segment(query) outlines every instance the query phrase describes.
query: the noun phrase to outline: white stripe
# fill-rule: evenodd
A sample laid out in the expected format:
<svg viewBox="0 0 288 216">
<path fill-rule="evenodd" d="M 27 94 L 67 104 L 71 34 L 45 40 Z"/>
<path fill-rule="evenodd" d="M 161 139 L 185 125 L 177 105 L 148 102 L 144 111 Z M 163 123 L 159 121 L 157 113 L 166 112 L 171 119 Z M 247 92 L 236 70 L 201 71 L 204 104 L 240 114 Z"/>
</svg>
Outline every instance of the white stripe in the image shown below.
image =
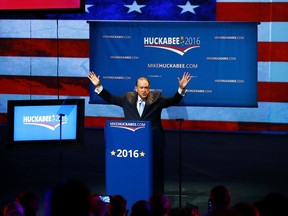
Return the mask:
<svg viewBox="0 0 288 216">
<path fill-rule="evenodd" d="M 59 76 L 80 77 L 87 77 L 89 70 L 89 58 L 59 58 L 59 62 L 57 62 L 57 58 L 47 57 L 0 57 L 0 75 L 10 75 L 43 76 L 57 76 L 57 73 Z"/>
<path fill-rule="evenodd" d="M 123 112 L 121 108 L 117 106 L 111 105 L 106 105 L 102 104 L 98 105 L 94 104 L 89 104 L 89 97 L 65 96 L 46 95 L 28 95 L 20 94 L 22 95 L 16 94 L 0 94 L 0 113 L 6 113 L 8 112 L 7 107 L 8 100 L 40 100 L 59 99 L 63 99 L 70 98 L 68 99 L 76 98 L 80 98 L 85 99 L 85 116 L 100 117 L 105 117 L 109 116 L 116 117 L 123 117 Z"/>
<path fill-rule="evenodd" d="M 261 22 L 260 26 L 259 24 L 258 27 L 258 41 L 261 42 L 271 42 L 269 41 L 276 42 L 288 42 L 288 36 L 287 38 L 288 32 L 288 22 Z"/>
<path fill-rule="evenodd" d="M 271 3 L 282 2 L 288 2 L 288 0 L 217 0 L 216 2 L 231 3 L 236 2 L 240 2 L 238 3 L 242 2 L 257 3 L 266 3 L 273 2 Z"/>
<path fill-rule="evenodd" d="M 288 66 L 288 62 L 258 62 L 258 81 L 263 82 L 288 82 L 288 69 L 287 71 Z"/>
<path fill-rule="evenodd" d="M 80 97 L 74 96 L 76 97 L 69 96 L 65 96 L 47 95 L 34 95 L 16 94 L 0 94 L 1 97 L 0 102 L 1 106 L 0 107 L 0 111 L 1 113 L 5 113 L 9 110 L 7 110 L 8 101 L 11 100 L 43 100 L 60 99 L 65 99 L 70 98 L 68 99 L 77 98 L 85 98 L 85 101 L 88 101 L 88 97 Z"/>
<path fill-rule="evenodd" d="M 265 103 L 260 102 L 258 108 L 240 108 L 218 107 L 172 107 L 163 110 L 162 115 L 162 119 L 173 119 L 182 118 L 185 120 L 212 121 L 242 122 L 272 123 L 288 123 L 288 116 L 286 111 L 288 110 L 288 103 Z M 89 104 L 89 97 L 74 97 L 76 98 L 85 98 L 85 116 L 100 117 L 123 117 L 123 112 L 121 108 L 113 105 L 105 105 Z M 7 113 L 7 100 L 27 100 L 34 99 L 32 100 L 41 99 L 57 99 L 57 96 L 46 96 L 32 95 L 31 97 L 28 95 L 10 95 L 2 94 L 0 101 L 0 113 Z M 60 99 L 66 99 L 68 96 L 61 96 Z M 70 96 L 69 96 L 69 98 L 74 98 Z"/>
<path fill-rule="evenodd" d="M 58 20 L 58 33 L 57 30 L 57 20 L 0 20 L 0 38 L 45 38 L 54 39 L 58 38 L 63 39 L 89 39 L 89 24 L 84 20 Z M 258 41 L 267 41 L 267 42 L 271 41 L 280 42 L 278 41 L 287 42 L 288 40 L 287 34 L 288 32 L 288 22 L 262 22 L 258 27 Z"/>
<path fill-rule="evenodd" d="M 0 57 L 0 75 L 7 75 L 38 76 L 57 76 L 57 58 L 39 57 Z M 258 81 L 263 82 L 288 82 L 288 62 L 258 62 Z M 59 67 L 58 72 L 59 76 L 66 77 L 87 77 L 89 70 L 89 58 L 59 58 Z M 31 62 L 31 69 L 30 66 L 30 60 Z"/>
<path fill-rule="evenodd" d="M 30 25 L 31 27 L 31 21 L 29 20 L 4 20 L 0 19 L 0 38 L 30 38 L 31 33 Z"/>
<path fill-rule="evenodd" d="M 270 123 L 288 123 L 288 117 L 287 113 L 288 107 L 288 103 L 268 103 L 258 102 L 258 108 L 245 108 L 213 107 L 171 107 L 167 109 L 162 111 L 162 118 L 165 119 L 167 118 L 172 119 L 183 118 L 188 120 L 211 121 L 218 121 L 247 122 Z"/>
<path fill-rule="evenodd" d="M 89 39 L 89 25 L 86 20 L 59 20 L 59 38 L 71 38 L 76 39 L 74 38 L 81 39 Z"/>
<path fill-rule="evenodd" d="M 0 20 L 0 38 L 46 38 L 74 39 L 89 39 L 89 25 L 86 20 L 57 20 L 41 20 Z"/>
<path fill-rule="evenodd" d="M 63 20 L 59 20 L 58 27 L 58 37 L 57 34 L 57 22 L 54 20 L 9 20 L 5 21 L 0 19 L 0 38 L 44 38 L 77 39 L 89 39 L 89 26 L 86 21 Z M 288 42 L 288 22 L 262 22 L 258 27 L 258 41 L 263 42 Z"/>
</svg>

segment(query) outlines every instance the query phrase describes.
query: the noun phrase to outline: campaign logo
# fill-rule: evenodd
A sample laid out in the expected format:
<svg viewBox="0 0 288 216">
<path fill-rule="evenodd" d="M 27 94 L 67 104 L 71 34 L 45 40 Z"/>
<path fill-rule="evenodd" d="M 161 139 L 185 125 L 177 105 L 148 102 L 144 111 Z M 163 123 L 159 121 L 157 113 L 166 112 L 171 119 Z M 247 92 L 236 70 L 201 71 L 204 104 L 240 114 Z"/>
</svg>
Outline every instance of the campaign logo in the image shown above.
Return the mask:
<svg viewBox="0 0 288 216">
<path fill-rule="evenodd" d="M 178 54 L 182 56 L 186 53 L 192 49 L 199 48 L 201 43 L 200 37 L 191 37 L 181 36 L 179 37 L 144 37 L 144 47 L 153 48 L 165 49 Z"/>
<path fill-rule="evenodd" d="M 35 115 L 36 116 L 23 116 L 23 124 L 26 125 L 32 125 L 37 126 L 44 127 L 53 131 L 59 126 L 60 126 L 60 122 L 59 115 L 43 115 L 39 116 Z M 68 118 L 66 115 L 62 117 L 62 124 L 67 124 L 68 122 Z"/>
<path fill-rule="evenodd" d="M 129 130 L 133 132 L 138 131 L 136 130 L 142 129 L 146 127 L 146 124 L 141 122 L 110 122 L 110 127 L 119 128 Z"/>
</svg>

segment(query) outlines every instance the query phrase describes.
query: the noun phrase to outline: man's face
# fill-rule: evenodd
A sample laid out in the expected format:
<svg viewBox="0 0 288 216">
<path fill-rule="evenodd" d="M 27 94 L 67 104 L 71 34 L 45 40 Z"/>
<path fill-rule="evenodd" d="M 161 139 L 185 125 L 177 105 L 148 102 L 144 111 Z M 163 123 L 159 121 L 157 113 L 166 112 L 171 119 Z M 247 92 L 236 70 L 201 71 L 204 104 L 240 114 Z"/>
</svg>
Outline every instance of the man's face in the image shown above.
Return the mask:
<svg viewBox="0 0 288 216">
<path fill-rule="evenodd" d="M 137 86 L 135 86 L 135 90 L 142 99 L 146 99 L 150 91 L 150 86 L 147 80 L 143 79 L 140 79 L 139 81 L 138 79 Z"/>
</svg>

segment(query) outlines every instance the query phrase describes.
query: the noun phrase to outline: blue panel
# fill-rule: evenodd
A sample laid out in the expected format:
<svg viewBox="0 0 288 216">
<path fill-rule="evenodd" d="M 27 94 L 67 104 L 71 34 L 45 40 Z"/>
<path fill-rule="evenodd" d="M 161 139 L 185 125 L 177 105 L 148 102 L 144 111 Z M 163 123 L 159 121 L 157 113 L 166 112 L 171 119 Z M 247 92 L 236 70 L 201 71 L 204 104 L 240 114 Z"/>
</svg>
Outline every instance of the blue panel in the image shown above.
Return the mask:
<svg viewBox="0 0 288 216">
<path fill-rule="evenodd" d="M 179 105 L 192 106 L 220 106 L 243 107 L 257 107 L 257 23 L 207 22 L 90 22 L 90 68 L 100 75 L 103 86 L 113 94 L 120 95 L 128 91 L 133 91 L 136 79 L 142 76 L 148 77 L 151 82 L 151 90 L 162 91 L 165 96 L 172 96 L 176 91 L 178 87 L 177 77 L 181 77 L 184 71 L 188 71 L 194 77 L 189 84 L 185 98 Z M 94 87 L 90 85 L 90 103 L 106 103 L 94 93 Z"/>
<path fill-rule="evenodd" d="M 151 140 L 151 135 L 150 122 L 140 121 L 106 121 L 105 133 L 106 149 L 106 191 L 107 195 L 114 195 L 119 194 L 126 198 L 128 210 L 136 201 L 143 200 L 148 200 L 152 193 L 152 169 L 151 165 L 152 161 Z"/>
<path fill-rule="evenodd" d="M 48 106 L 40 105 L 29 106 L 16 106 L 14 112 L 14 120 L 15 118 L 14 127 L 14 141 L 47 140 L 56 140 L 60 138 L 60 126 L 59 115 L 60 113 L 65 115 L 62 119 L 63 128 L 62 129 L 62 139 L 76 139 L 77 125 L 77 105 L 46 105 Z"/>
</svg>

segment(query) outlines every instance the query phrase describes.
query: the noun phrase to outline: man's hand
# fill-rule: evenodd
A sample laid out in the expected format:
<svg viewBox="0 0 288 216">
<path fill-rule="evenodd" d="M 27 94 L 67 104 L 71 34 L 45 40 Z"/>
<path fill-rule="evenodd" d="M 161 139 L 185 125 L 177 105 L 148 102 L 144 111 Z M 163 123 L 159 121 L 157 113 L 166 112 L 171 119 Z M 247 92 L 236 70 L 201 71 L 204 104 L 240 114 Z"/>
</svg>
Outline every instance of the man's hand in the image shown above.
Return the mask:
<svg viewBox="0 0 288 216">
<path fill-rule="evenodd" d="M 95 87 L 97 87 L 101 86 L 100 80 L 100 76 L 98 76 L 92 71 L 90 71 L 88 75 L 88 77 L 91 81 Z"/>
<path fill-rule="evenodd" d="M 189 82 L 192 78 L 192 77 L 188 72 L 184 72 L 184 73 L 181 80 L 180 79 L 178 76 L 179 87 L 182 89 L 185 89 Z"/>
</svg>

